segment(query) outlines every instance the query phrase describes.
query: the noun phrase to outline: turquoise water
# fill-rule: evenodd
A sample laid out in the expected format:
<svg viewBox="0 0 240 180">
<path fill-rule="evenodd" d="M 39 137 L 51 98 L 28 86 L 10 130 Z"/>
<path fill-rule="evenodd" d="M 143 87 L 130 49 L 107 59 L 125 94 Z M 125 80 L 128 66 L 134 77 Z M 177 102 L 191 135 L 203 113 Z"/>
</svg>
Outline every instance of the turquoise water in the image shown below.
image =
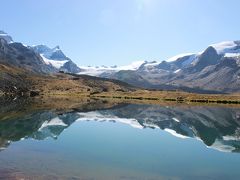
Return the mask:
<svg viewBox="0 0 240 180">
<path fill-rule="evenodd" d="M 240 109 L 216 107 L 170 107 L 147 105 L 124 105 L 116 108 L 104 110 L 65 113 L 59 115 L 52 111 L 46 111 L 30 113 L 18 118 L 8 119 L 0 122 L 0 139 L 2 150 L 0 154 L 0 173 L 4 174 L 6 178 L 13 177 L 27 177 L 34 179 L 99 179 L 103 180 L 114 179 L 142 179 L 153 180 L 157 179 L 176 180 L 204 179 L 215 180 L 231 180 L 240 179 L 240 156 L 239 152 L 240 146 L 239 126 L 240 122 Z"/>
</svg>

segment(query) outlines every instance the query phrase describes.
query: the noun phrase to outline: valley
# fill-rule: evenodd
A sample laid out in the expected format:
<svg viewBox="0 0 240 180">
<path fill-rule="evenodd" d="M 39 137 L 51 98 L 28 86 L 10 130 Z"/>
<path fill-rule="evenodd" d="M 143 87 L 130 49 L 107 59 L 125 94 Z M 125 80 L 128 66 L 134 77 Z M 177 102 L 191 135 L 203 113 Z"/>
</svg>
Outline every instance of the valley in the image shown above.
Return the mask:
<svg viewBox="0 0 240 180">
<path fill-rule="evenodd" d="M 137 100 L 142 102 L 153 101 L 157 104 L 163 101 L 168 101 L 184 103 L 240 104 L 240 89 L 238 73 L 240 69 L 239 64 L 239 41 L 214 44 L 201 53 L 193 54 L 185 54 L 176 56 L 160 63 L 143 61 L 135 62 L 128 66 L 98 67 L 79 67 L 69 58 L 63 53 L 59 46 L 51 48 L 45 45 L 28 46 L 14 42 L 12 37 L 0 30 L 0 96 L 14 96 L 35 97 L 45 99 L 51 97 L 67 97 L 84 98 L 82 97 L 121 99 L 121 101 Z M 166 78 L 171 78 L 174 83 L 170 83 Z M 195 77 L 201 78 L 196 81 Z M 179 82 L 181 86 L 177 85 Z"/>
</svg>

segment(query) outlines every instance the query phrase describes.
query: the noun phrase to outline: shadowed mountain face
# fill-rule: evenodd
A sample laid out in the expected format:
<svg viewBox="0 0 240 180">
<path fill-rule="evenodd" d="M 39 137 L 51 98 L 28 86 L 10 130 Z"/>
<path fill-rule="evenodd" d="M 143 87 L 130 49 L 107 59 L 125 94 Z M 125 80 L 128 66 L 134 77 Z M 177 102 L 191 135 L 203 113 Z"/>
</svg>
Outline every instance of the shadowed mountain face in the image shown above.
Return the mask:
<svg viewBox="0 0 240 180">
<path fill-rule="evenodd" d="M 33 72 L 42 73 L 53 73 L 59 71 L 64 71 L 70 73 L 76 73 L 80 72 L 80 68 L 69 58 L 62 51 L 59 46 L 51 49 L 47 46 L 43 45 L 31 46 L 27 46 L 19 42 L 14 42 L 11 36 L 4 32 L 0 30 L 0 63 L 4 63 L 13 66 L 23 68 L 29 70 Z"/>
<path fill-rule="evenodd" d="M 20 43 L 11 43 L 9 44 L 5 39 L 1 39 L 1 36 L 0 38 L 0 62 L 1 64 L 5 64 L 16 67 L 21 68 L 23 68 L 29 71 L 37 73 L 46 73 L 55 72 L 56 70 L 55 68 L 46 64 L 45 63 L 39 54 L 36 53 L 32 50 Z"/>
<path fill-rule="evenodd" d="M 236 108 L 214 107 L 206 107 L 202 106 L 196 107 L 192 107 L 188 106 L 184 107 L 180 106 L 174 106 L 170 107 L 166 106 L 125 104 L 119 105 L 109 104 L 108 102 L 100 103 L 93 102 L 88 104 L 79 105 L 81 108 L 74 108 L 63 111 L 57 111 L 53 109 L 31 110 L 27 110 L 31 102 L 23 102 L 19 100 L 18 102 L 10 103 L 9 106 L 1 106 L 0 135 L 0 143 L 1 149 L 6 148 L 12 142 L 30 138 L 32 139 L 43 140 L 49 137 L 55 139 L 67 128 L 77 121 L 92 121 L 107 122 L 111 123 L 116 122 L 130 125 L 131 127 L 140 129 L 147 128 L 158 128 L 168 132 L 179 138 L 192 138 L 199 139 L 207 146 L 225 152 L 240 152 L 240 109 Z M 17 108 L 19 103 L 21 103 L 20 109 Z M 19 110 L 23 111 L 23 113 L 19 114 Z"/>
<path fill-rule="evenodd" d="M 39 45 L 31 47 L 36 53 L 39 53 L 45 62 L 46 64 L 51 65 L 57 69 L 61 71 L 67 72 L 70 73 L 79 73 L 81 70 L 71 59 L 66 56 L 60 48 L 61 47 L 57 46 L 54 48 L 49 48 L 48 46 L 44 45 Z"/>
</svg>

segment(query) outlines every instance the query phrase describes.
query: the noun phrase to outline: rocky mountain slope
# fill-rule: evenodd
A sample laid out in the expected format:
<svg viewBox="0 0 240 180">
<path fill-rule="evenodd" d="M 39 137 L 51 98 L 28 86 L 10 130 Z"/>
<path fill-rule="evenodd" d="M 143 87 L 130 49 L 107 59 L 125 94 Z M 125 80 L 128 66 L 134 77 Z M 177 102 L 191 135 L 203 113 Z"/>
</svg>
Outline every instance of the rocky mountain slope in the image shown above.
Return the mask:
<svg viewBox="0 0 240 180">
<path fill-rule="evenodd" d="M 36 53 L 27 47 L 20 43 L 8 43 L 8 41 L 2 38 L 0 38 L 0 63 L 3 64 L 25 69 L 31 71 L 35 73 L 48 73 L 57 71 L 54 67 L 47 65 L 40 56 L 40 55 Z"/>
<path fill-rule="evenodd" d="M 1 62 L 8 63 L 8 64 L 29 69 L 35 72 L 44 73 L 53 73 L 58 71 L 62 71 L 70 73 L 79 73 L 81 70 L 70 58 L 66 57 L 64 53 L 62 51 L 59 46 L 55 46 L 57 47 L 51 49 L 47 46 L 43 45 L 31 46 L 24 45 L 21 43 L 14 42 L 11 36 L 6 33 L 2 31 L 0 31 L 0 54 Z"/>
</svg>

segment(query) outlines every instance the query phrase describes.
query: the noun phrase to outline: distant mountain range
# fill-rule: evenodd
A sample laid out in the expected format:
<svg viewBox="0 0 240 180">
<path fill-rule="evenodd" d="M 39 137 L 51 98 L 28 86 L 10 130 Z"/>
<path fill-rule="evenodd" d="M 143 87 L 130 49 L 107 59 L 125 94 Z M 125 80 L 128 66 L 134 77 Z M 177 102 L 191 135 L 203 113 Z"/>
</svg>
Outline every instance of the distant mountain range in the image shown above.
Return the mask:
<svg viewBox="0 0 240 180">
<path fill-rule="evenodd" d="M 98 68 L 98 72 L 103 72 L 95 75 L 97 76 L 111 78 L 120 80 L 136 86 L 155 89 L 180 89 L 195 92 L 223 92 L 227 93 L 238 92 L 240 91 L 240 41 L 229 41 L 211 45 L 207 49 L 202 52 L 196 53 L 178 55 L 165 61 L 157 62 L 143 62 L 137 69 L 125 69 L 127 70 L 115 69 L 109 72 L 109 68 Z M 92 74 L 91 68 L 80 73 Z"/>
<path fill-rule="evenodd" d="M 191 53 L 178 55 L 166 60 L 159 62 L 138 61 L 126 66 L 116 66 L 106 67 L 108 66 L 92 67 L 78 66 L 68 57 L 64 54 L 60 47 L 50 48 L 45 45 L 28 46 L 13 41 L 12 37 L 0 30 L 0 62 L 17 65 L 19 67 L 24 67 L 35 72 L 46 73 L 52 73 L 60 71 L 71 73 L 88 75 L 119 80 L 126 82 L 132 85 L 144 88 L 154 89 L 173 90 L 178 89 L 192 92 L 223 93 L 227 93 L 240 92 L 240 41 L 229 41 L 211 45 L 207 47 L 204 51 L 197 53 Z"/>
</svg>

